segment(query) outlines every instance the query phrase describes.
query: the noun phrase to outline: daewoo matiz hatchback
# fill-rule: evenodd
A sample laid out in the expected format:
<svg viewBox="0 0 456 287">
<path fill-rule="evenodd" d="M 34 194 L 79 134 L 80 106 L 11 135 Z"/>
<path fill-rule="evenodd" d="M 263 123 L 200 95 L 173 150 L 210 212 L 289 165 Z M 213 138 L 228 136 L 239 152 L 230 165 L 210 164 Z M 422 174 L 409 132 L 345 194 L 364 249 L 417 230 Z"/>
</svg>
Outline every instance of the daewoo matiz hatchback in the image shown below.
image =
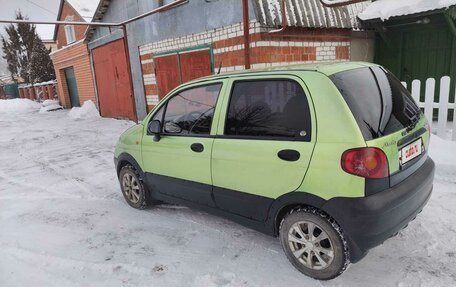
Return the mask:
<svg viewBox="0 0 456 287">
<path fill-rule="evenodd" d="M 408 92 L 392 74 L 380 66 L 366 63 L 339 63 L 335 64 L 304 65 L 218 75 L 200 79 L 184 84 L 170 92 L 142 122 L 122 134 L 115 150 L 115 164 L 124 198 L 132 207 L 141 208 L 161 201 L 186 205 L 220 215 L 270 235 L 278 237 L 289 260 L 302 273 L 317 279 L 328 280 L 340 275 L 351 262 L 356 263 L 372 248 L 380 244 L 406 226 L 421 211 L 431 195 L 434 173 L 434 164 L 428 154 L 430 131 L 429 124 Z"/>
</svg>

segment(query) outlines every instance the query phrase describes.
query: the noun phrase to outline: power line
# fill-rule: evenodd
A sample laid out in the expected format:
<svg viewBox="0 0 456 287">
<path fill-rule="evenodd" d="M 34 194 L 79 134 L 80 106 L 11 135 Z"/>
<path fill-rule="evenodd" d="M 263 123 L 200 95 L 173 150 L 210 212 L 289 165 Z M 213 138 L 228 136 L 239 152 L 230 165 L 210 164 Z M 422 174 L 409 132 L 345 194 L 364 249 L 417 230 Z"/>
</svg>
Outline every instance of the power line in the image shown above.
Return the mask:
<svg viewBox="0 0 456 287">
<path fill-rule="evenodd" d="M 48 9 L 30 0 L 25 0 L 30 3 L 31 3 L 31 4 L 36 6 L 56 16 L 58 15 L 55 12 Z"/>
</svg>

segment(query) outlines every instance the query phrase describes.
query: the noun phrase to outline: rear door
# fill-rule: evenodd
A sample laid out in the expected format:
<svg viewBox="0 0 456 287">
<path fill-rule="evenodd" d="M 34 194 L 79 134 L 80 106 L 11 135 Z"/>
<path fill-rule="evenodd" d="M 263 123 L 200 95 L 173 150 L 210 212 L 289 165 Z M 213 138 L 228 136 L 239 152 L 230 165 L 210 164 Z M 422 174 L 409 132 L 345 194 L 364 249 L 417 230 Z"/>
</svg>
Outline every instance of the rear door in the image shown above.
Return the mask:
<svg viewBox="0 0 456 287">
<path fill-rule="evenodd" d="M 221 209 L 255 220 L 262 221 L 266 219 L 268 209 L 273 200 L 284 194 L 294 191 L 299 187 L 306 173 L 315 143 L 315 129 L 312 123 L 313 116 L 313 110 L 310 106 L 310 98 L 303 88 L 305 84 L 297 77 L 275 76 L 273 77 L 258 77 L 240 78 L 231 80 L 230 94 L 224 101 L 212 154 L 212 176 L 214 188 L 213 192 L 216 204 Z"/>
</svg>

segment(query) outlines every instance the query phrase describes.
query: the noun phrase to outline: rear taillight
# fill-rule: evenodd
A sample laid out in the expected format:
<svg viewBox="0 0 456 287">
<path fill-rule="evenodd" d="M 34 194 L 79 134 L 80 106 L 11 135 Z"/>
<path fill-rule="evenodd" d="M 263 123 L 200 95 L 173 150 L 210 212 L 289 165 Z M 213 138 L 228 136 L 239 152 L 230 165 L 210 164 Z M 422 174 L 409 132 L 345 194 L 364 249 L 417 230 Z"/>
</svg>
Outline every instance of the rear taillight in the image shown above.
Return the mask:
<svg viewBox="0 0 456 287">
<path fill-rule="evenodd" d="M 388 163 L 386 156 L 383 151 L 377 148 L 371 147 L 367 147 L 365 148 L 361 148 L 351 149 L 344 152 L 341 159 L 341 166 L 344 171 L 351 174 L 362 177 L 366 178 L 375 179 L 384 178 L 389 176 L 389 172 Z"/>
</svg>

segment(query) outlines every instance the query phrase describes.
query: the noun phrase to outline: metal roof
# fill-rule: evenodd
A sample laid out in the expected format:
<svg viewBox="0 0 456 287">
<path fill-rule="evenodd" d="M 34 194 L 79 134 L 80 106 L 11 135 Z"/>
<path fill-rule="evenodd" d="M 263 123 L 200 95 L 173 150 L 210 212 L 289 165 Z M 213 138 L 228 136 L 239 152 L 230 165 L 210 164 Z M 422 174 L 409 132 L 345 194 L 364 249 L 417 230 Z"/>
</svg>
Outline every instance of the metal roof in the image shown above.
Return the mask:
<svg viewBox="0 0 456 287">
<path fill-rule="evenodd" d="M 286 0 L 286 7 L 287 25 L 295 27 L 318 28 L 338 28 L 357 29 L 361 28 L 361 24 L 357 17 L 370 3 L 370 1 L 333 8 L 323 6 L 319 0 Z M 281 0 L 253 0 L 257 20 L 265 27 L 278 27 L 282 25 Z"/>
</svg>

